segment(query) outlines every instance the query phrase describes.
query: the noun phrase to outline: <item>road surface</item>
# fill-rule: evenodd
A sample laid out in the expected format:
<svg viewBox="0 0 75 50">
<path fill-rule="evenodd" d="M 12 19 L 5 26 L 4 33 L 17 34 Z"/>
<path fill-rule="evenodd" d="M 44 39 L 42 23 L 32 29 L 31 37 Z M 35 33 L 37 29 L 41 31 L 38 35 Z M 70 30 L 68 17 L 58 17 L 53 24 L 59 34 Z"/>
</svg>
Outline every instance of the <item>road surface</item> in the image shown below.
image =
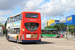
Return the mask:
<svg viewBox="0 0 75 50">
<path fill-rule="evenodd" d="M 75 50 L 75 41 L 65 40 L 67 39 L 61 38 L 42 38 L 42 42 L 38 43 L 34 44 L 36 43 L 28 43 L 18 44 L 14 42 L 8 42 L 5 37 L 0 37 L 0 50 Z"/>
</svg>

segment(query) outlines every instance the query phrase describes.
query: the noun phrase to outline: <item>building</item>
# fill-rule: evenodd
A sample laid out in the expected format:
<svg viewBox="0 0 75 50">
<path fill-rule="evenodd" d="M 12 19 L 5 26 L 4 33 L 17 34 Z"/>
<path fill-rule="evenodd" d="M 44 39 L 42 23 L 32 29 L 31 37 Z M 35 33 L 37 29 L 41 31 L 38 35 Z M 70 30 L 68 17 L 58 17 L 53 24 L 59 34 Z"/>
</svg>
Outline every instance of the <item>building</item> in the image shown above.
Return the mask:
<svg viewBox="0 0 75 50">
<path fill-rule="evenodd" d="M 66 16 L 66 21 L 67 25 L 71 25 L 71 24 L 75 25 L 75 15 L 71 15 L 67 17 Z"/>
<path fill-rule="evenodd" d="M 51 26 L 57 24 L 59 24 L 57 25 L 61 24 L 61 22 L 58 22 L 51 24 Z M 66 25 L 66 23 L 62 23 L 65 25 Z"/>
<path fill-rule="evenodd" d="M 56 24 L 60 25 L 58 24 L 64 23 L 62 24 L 67 25 L 66 22 L 66 20 L 58 22 L 56 22 L 51 24 L 51 26 Z"/>
<path fill-rule="evenodd" d="M 51 26 L 57 24 L 63 23 L 65 25 L 71 25 L 71 24 L 75 25 L 75 15 L 71 15 L 67 17 L 66 16 L 66 20 L 59 22 L 59 20 L 48 20 L 46 23 L 47 26 Z"/>
<path fill-rule="evenodd" d="M 47 26 L 52 26 L 50 25 L 56 22 L 59 22 L 59 20 L 50 19 L 52 20 L 48 20 L 46 23 Z"/>
</svg>

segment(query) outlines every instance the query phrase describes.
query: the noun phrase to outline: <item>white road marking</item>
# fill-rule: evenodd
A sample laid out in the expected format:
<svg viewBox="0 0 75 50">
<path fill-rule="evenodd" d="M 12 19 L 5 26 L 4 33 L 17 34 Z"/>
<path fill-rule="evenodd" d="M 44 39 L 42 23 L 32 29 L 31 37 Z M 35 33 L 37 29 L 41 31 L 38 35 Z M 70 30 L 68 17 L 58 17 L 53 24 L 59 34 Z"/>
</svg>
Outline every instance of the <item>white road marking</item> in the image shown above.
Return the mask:
<svg viewBox="0 0 75 50">
<path fill-rule="evenodd" d="M 19 48 L 22 50 L 23 50 L 21 47 L 17 46 Z"/>
<path fill-rule="evenodd" d="M 16 47 L 12 47 L 16 50 L 17 50 Z"/>
</svg>

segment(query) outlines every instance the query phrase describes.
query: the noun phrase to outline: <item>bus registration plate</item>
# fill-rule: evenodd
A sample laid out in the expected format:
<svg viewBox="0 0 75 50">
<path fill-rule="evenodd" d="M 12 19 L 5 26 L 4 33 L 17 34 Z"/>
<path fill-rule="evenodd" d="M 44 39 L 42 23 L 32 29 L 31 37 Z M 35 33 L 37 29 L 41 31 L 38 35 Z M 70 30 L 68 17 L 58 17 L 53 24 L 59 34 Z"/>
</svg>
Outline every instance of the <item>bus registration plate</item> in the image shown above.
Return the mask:
<svg viewBox="0 0 75 50">
<path fill-rule="evenodd" d="M 26 34 L 26 38 L 37 38 L 37 34 Z"/>
<path fill-rule="evenodd" d="M 26 38 L 31 38 L 31 34 L 26 34 Z"/>
</svg>

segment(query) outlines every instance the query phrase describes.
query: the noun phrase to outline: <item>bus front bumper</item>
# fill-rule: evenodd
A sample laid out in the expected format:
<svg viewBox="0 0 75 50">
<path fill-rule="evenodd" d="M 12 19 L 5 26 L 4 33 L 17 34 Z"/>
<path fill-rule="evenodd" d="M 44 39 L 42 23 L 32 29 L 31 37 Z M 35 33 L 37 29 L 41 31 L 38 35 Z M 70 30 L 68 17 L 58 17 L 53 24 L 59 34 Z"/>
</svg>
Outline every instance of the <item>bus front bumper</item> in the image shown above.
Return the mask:
<svg viewBox="0 0 75 50">
<path fill-rule="evenodd" d="M 22 42 L 41 42 L 41 40 L 22 40 Z"/>
</svg>

